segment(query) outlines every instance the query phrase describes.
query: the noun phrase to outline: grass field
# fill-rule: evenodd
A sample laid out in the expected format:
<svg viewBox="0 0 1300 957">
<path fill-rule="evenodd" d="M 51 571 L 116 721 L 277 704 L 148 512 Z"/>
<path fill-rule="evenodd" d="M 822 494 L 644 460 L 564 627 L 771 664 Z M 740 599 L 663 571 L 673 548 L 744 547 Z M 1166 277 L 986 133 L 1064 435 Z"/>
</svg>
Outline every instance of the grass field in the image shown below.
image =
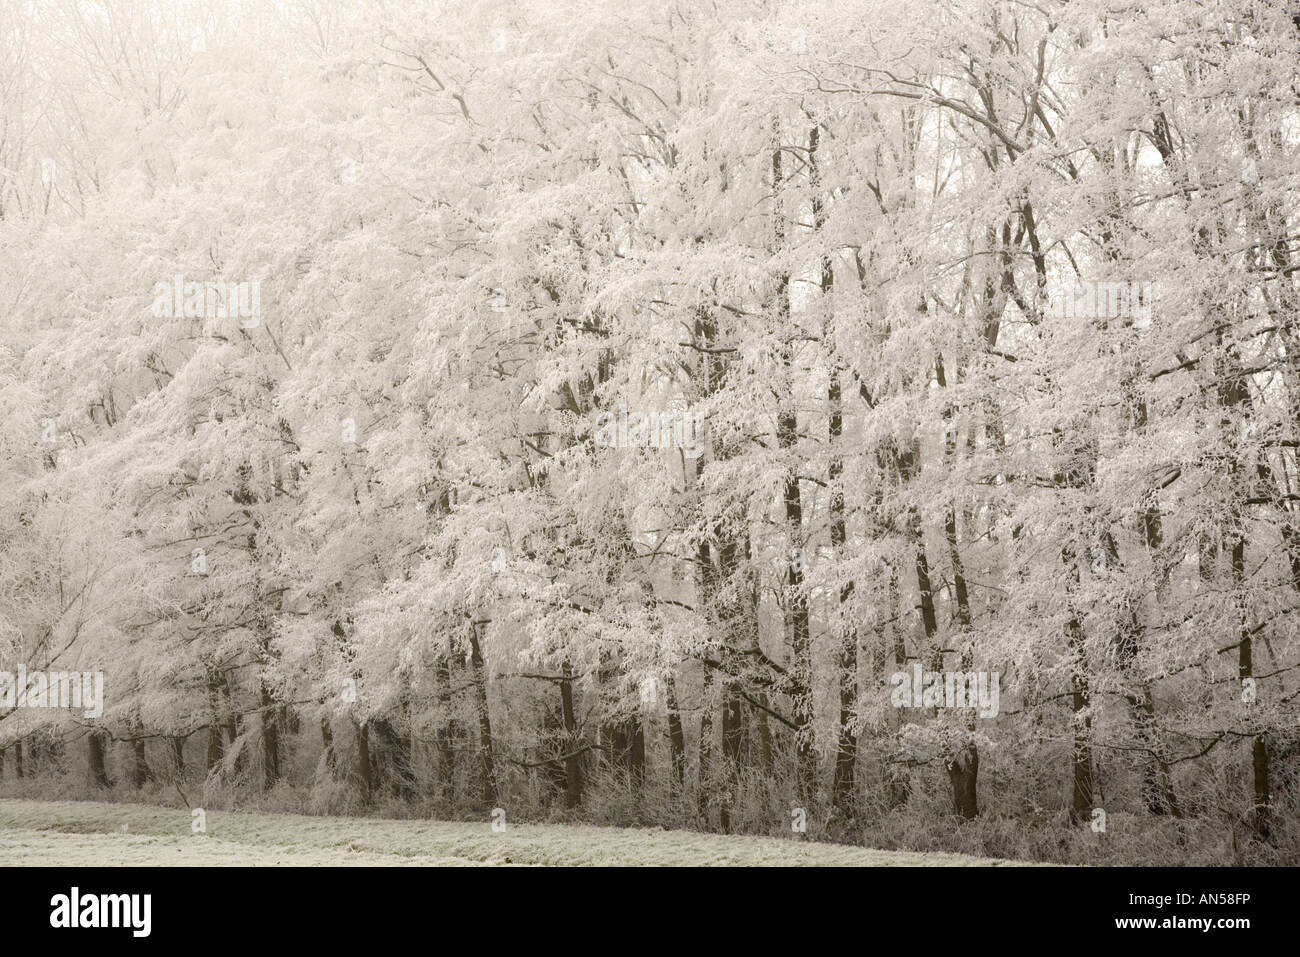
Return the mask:
<svg viewBox="0 0 1300 957">
<path fill-rule="evenodd" d="M 486 819 L 481 823 L 327 817 L 248 812 L 207 812 L 205 834 L 193 834 L 190 811 L 134 804 L 0 800 L 0 863 L 8 865 L 95 866 L 148 865 L 221 866 L 324 865 L 328 866 L 637 865 L 971 866 L 1019 863 L 949 854 L 885 851 L 780 838 L 713 835 L 693 832 L 548 824 L 507 824 L 504 831 L 494 832 Z"/>
</svg>

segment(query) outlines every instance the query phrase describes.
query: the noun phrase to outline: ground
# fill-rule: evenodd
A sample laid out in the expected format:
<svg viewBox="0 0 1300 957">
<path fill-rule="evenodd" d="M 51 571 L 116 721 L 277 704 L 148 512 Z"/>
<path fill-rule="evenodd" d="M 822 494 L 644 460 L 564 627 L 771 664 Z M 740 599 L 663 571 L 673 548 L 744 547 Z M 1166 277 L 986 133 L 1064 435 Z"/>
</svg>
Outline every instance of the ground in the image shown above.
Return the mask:
<svg viewBox="0 0 1300 957">
<path fill-rule="evenodd" d="M 1013 862 L 950 854 L 876 850 L 782 838 L 714 835 L 693 832 L 548 824 L 507 824 L 504 831 L 494 832 L 490 823 L 308 816 L 254 812 L 206 812 L 206 834 L 194 834 L 190 811 L 134 804 L 0 800 L 0 862 L 7 865 L 91 866 L 154 865 L 214 866 L 332 865 L 751 865 L 940 866 L 1005 865 Z"/>
</svg>

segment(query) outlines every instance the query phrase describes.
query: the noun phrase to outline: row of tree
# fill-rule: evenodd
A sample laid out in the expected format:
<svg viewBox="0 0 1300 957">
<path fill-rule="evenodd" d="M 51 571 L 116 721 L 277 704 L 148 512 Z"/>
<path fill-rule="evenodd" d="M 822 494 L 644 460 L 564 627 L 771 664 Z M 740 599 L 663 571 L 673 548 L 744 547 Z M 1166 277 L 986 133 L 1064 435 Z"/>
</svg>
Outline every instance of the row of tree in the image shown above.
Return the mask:
<svg viewBox="0 0 1300 957">
<path fill-rule="evenodd" d="M 0 706 L 0 758 L 6 780 L 87 771 L 93 785 L 227 788 L 246 799 L 281 782 L 332 808 L 387 802 L 474 814 L 493 808 L 788 834 L 793 811 L 814 833 L 849 839 L 963 842 L 1036 854 L 1113 853 L 1296 859 L 1300 502 L 1300 289 L 1296 274 L 1300 21 L 1282 0 L 1171 0 L 1154 8 L 1107 0 L 655 4 L 449 3 L 418 10 L 332 0 L 229 4 L 56 0 L 0 13 L 0 411 L 0 667 L 105 672 L 105 714 Z M 995 715 L 940 699 L 896 707 L 897 674 L 993 675 L 1001 691 Z M 192 309 L 155 310 L 155 286 L 178 283 L 256 283 L 260 312 L 213 309 L 200 287 Z M 682 432 L 644 435 L 648 416 L 703 424 L 694 448 Z M 1104 294 L 1062 311 L 1080 284 Z"/>
</svg>

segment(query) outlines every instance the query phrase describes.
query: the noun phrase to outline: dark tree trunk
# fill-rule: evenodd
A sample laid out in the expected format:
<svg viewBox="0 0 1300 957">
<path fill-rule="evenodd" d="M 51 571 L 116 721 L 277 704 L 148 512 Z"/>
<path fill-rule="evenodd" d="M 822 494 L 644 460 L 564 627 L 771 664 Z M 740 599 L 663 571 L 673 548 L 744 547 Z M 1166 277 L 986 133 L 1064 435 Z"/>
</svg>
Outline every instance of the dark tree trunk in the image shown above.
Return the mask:
<svg viewBox="0 0 1300 957">
<path fill-rule="evenodd" d="M 362 802 L 368 805 L 371 801 L 374 790 L 373 771 L 369 743 L 369 730 L 366 724 L 356 722 L 354 718 L 354 723 L 358 756 L 358 767 L 360 782 L 360 794 Z"/>
<path fill-rule="evenodd" d="M 787 613 L 791 637 L 792 669 L 794 673 L 794 719 L 797 726 L 796 752 L 800 799 L 810 803 L 815 795 L 817 772 L 813 736 L 812 670 L 810 624 L 807 596 L 803 583 L 802 505 L 798 478 L 793 477 L 786 481 L 784 499 L 791 555 L 787 568 Z M 778 445 L 783 448 L 794 448 L 796 441 L 796 415 L 791 412 L 778 416 Z"/>
<path fill-rule="evenodd" d="M 703 674 L 703 685 L 701 695 L 701 716 L 696 799 L 698 812 L 706 826 L 709 822 L 709 808 L 712 789 L 712 774 L 711 761 L 713 730 L 712 715 L 712 672 L 706 668 Z"/>
<path fill-rule="evenodd" d="M 955 813 L 964 819 L 973 820 L 978 814 L 977 787 L 979 758 L 978 751 L 972 742 L 967 742 L 961 749 L 947 759 L 946 763 L 952 787 Z"/>
<path fill-rule="evenodd" d="M 1258 734 L 1251 738 L 1251 762 L 1253 781 L 1252 825 L 1261 839 L 1268 840 L 1272 834 L 1269 762 L 1265 736 Z M 1247 679 L 1253 679 L 1253 653 L 1252 638 L 1244 609 L 1245 601 L 1243 597 L 1241 641 L 1238 646 L 1238 671 L 1243 683 Z M 1234 539 L 1232 551 L 1232 572 L 1234 588 L 1240 590 L 1244 587 L 1245 569 L 1245 537 L 1239 533 Z"/>
<path fill-rule="evenodd" d="M 970 820 L 979 814 L 977 795 L 979 757 L 974 738 L 975 720 L 973 709 L 968 715 L 965 722 L 966 735 L 945 760 L 953 791 L 954 810 L 960 817 Z M 968 634 L 971 626 L 971 615 L 965 575 L 957 543 L 956 510 L 950 506 L 945 517 L 945 530 L 949 547 L 954 589 L 957 606 L 959 631 L 964 635 Z M 973 665 L 969 644 L 963 648 L 960 663 L 962 671 L 969 672 Z"/>
<path fill-rule="evenodd" d="M 1089 821 L 1094 804 L 1090 670 L 1083 627 L 1076 603 L 1081 581 L 1080 553 L 1085 545 L 1076 540 L 1069 540 L 1063 546 L 1060 554 L 1065 576 L 1065 597 L 1068 614 L 1064 635 L 1069 666 L 1071 713 L 1071 790 L 1070 821 L 1076 825 Z M 1057 463 L 1053 483 L 1059 489 L 1072 491 L 1076 499 L 1082 502 L 1083 515 L 1087 516 L 1093 509 L 1085 494 L 1094 487 L 1099 448 L 1096 438 L 1081 425 L 1072 430 L 1054 429 L 1052 440 Z"/>
<path fill-rule="evenodd" d="M 440 653 L 437 662 L 437 691 L 440 721 L 436 734 L 438 753 L 438 775 L 440 791 L 443 800 L 449 803 L 454 802 L 456 722 L 452 716 L 451 682 L 452 678 L 452 652 L 448 647 Z"/>
<path fill-rule="evenodd" d="M 1173 789 L 1170 767 L 1157 722 L 1151 684 L 1136 672 L 1136 661 L 1142 644 L 1144 629 L 1135 606 L 1131 611 L 1129 633 L 1120 637 L 1117 657 L 1131 684 L 1126 699 L 1138 746 L 1151 754 L 1143 770 L 1142 796 L 1149 813 L 1181 818 L 1183 814 Z M 1156 599 L 1161 604 L 1168 600 L 1170 571 L 1162 559 L 1163 525 L 1161 510 L 1153 492 L 1152 498 L 1141 512 L 1141 527 L 1146 548 L 1157 568 Z M 1131 408 L 1131 427 L 1138 432 L 1145 432 L 1148 425 L 1148 406 L 1137 385 L 1142 380 L 1140 364 L 1135 364 L 1134 373 L 1124 387 L 1125 405 Z M 1108 531 L 1105 536 L 1108 560 L 1119 566 L 1118 548 Z"/>
<path fill-rule="evenodd" d="M 791 637 L 793 717 L 796 728 L 796 755 L 798 779 L 798 799 L 808 805 L 814 801 L 817 777 L 816 755 L 814 751 L 811 642 L 808 600 L 804 585 L 804 569 L 801 489 L 795 466 L 790 464 L 783 495 L 789 552 L 786 573 L 786 623 Z M 786 378 L 776 424 L 777 446 L 783 450 L 795 450 L 798 442 L 797 413 L 793 404 L 793 345 L 786 344 L 782 358 Z M 790 321 L 790 294 L 788 273 L 778 276 L 775 298 L 780 322 L 788 328 Z M 785 226 L 780 201 L 774 201 L 773 216 L 776 252 L 785 245 Z M 778 146 L 772 153 L 773 197 L 778 196 L 783 182 L 782 150 Z"/>
<path fill-rule="evenodd" d="M 209 722 L 207 728 L 206 771 L 210 774 L 221 765 L 224 753 L 222 738 L 222 683 L 220 674 L 214 667 L 208 671 L 208 706 Z"/>
<path fill-rule="evenodd" d="M 536 758 L 546 778 L 552 802 L 563 797 L 566 791 L 567 780 L 563 756 L 567 751 L 567 736 L 564 730 L 562 718 L 558 711 L 551 707 L 543 707 L 541 716 L 543 736 L 541 745 L 536 752 Z"/>
<path fill-rule="evenodd" d="M 582 800 L 583 782 L 581 756 L 578 751 L 580 747 L 572 687 L 572 672 L 569 662 L 565 661 L 563 667 L 563 677 L 560 682 L 561 696 L 561 710 L 566 738 L 564 755 L 566 784 L 565 795 L 566 808 L 573 809 L 579 807 Z"/>
<path fill-rule="evenodd" d="M 765 777 L 771 778 L 774 772 L 773 738 L 767 710 L 769 706 L 768 697 L 765 691 L 759 691 L 756 696 L 757 705 L 754 709 L 759 738 L 759 766 Z"/>
<path fill-rule="evenodd" d="M 954 806 L 960 816 L 971 820 L 978 815 L 977 790 L 979 760 L 974 738 L 975 718 L 972 710 L 965 723 L 967 734 L 954 753 L 949 755 L 947 762 L 949 774 L 953 785 Z M 950 506 L 946 514 L 945 528 L 949 549 L 958 616 L 958 627 L 963 635 L 968 634 L 971 626 L 971 615 L 965 575 L 957 543 L 956 510 Z M 968 672 L 974 666 L 968 643 L 962 650 L 960 665 L 963 672 Z"/>
<path fill-rule="evenodd" d="M 214 719 L 207 729 L 206 769 L 209 774 L 221 765 L 223 756 L 223 745 L 220 725 Z"/>
<path fill-rule="evenodd" d="M 184 752 L 186 740 L 185 736 L 171 736 L 171 747 L 172 769 L 178 778 L 183 778 L 186 772 Z"/>
<path fill-rule="evenodd" d="M 921 516 L 914 506 L 909 506 L 906 521 L 907 530 L 914 553 L 914 565 L 922 616 L 923 629 L 926 640 L 929 665 L 932 670 L 942 670 L 943 658 L 937 638 L 938 624 L 927 551 L 924 539 Z M 900 454 L 900 473 L 906 483 L 911 478 L 919 456 L 919 449 L 914 446 L 908 452 Z"/>
<path fill-rule="evenodd" d="M 488 698 L 485 666 L 480 644 L 479 631 L 480 622 L 473 622 L 470 627 L 469 636 L 479 736 L 480 777 L 483 797 L 489 807 L 495 807 L 497 800 L 497 786 L 493 750 L 492 732 Z"/>
<path fill-rule="evenodd" d="M 323 754 L 326 767 L 332 774 L 336 767 L 336 759 L 331 722 L 325 718 L 320 719 L 320 728 L 323 745 Z"/>
<path fill-rule="evenodd" d="M 887 686 L 888 680 L 885 675 L 884 662 L 892 659 L 896 671 L 901 671 L 908 665 L 904 635 L 900 626 L 896 625 L 881 628 L 879 636 L 879 656 L 882 663 L 879 672 L 881 686 Z M 889 806 L 893 808 L 901 807 L 908 801 L 911 791 L 911 783 L 904 766 L 887 760 L 884 767 L 884 784 Z M 889 608 L 897 611 L 901 605 L 901 593 L 898 566 L 894 561 L 888 561 L 888 582 Z M 904 719 L 899 711 L 891 709 L 891 724 L 897 746 L 899 729 Z"/>
<path fill-rule="evenodd" d="M 1081 824 L 1090 820 L 1093 803 L 1093 776 L 1091 742 L 1090 692 L 1082 626 L 1073 610 L 1065 628 L 1067 649 L 1071 663 L 1071 685 L 1072 789 L 1070 819 L 1073 824 Z M 1080 576 L 1077 557 L 1068 546 L 1063 552 L 1063 561 L 1066 567 L 1068 594 L 1077 589 Z"/>
<path fill-rule="evenodd" d="M 368 720 L 368 747 L 371 765 L 372 787 L 376 793 L 381 786 L 387 788 L 398 798 L 405 801 L 413 798 L 407 743 L 399 733 L 388 716 L 378 716 Z"/>
<path fill-rule="evenodd" d="M 264 771 L 263 786 L 264 790 L 270 790 L 280 777 L 280 765 L 277 708 L 268 687 L 263 682 L 260 689 L 261 699 L 260 713 L 262 726 L 263 766 Z"/>
<path fill-rule="evenodd" d="M 743 738 L 741 699 L 731 679 L 725 679 L 722 685 L 722 707 L 721 724 L 723 775 L 725 781 L 724 792 L 719 798 L 721 831 L 730 834 L 732 809 L 738 796 L 741 742 Z"/>
<path fill-rule="evenodd" d="M 88 752 L 89 779 L 92 786 L 102 788 L 109 788 L 113 785 L 107 774 L 105 763 L 105 738 L 102 732 L 93 729 L 87 736 Z"/>
<path fill-rule="evenodd" d="M 702 687 L 700 701 L 700 738 L 698 746 L 697 776 L 695 798 L 697 812 L 705 825 L 709 824 L 709 810 L 712 794 L 712 749 L 713 727 L 712 675 L 711 666 L 706 664 L 702 676 Z M 697 545 L 695 570 L 696 604 L 701 611 L 712 638 L 722 638 L 719 644 L 725 657 L 725 638 L 717 634 L 719 630 L 715 602 L 717 573 L 714 567 L 710 543 L 702 538 Z"/>
<path fill-rule="evenodd" d="M 147 761 L 145 740 L 137 738 L 131 742 L 132 756 L 131 781 L 134 788 L 141 789 L 145 784 L 155 780 L 154 774 Z"/>
<path fill-rule="evenodd" d="M 839 607 L 836 628 L 840 642 L 839 669 L 839 727 L 831 790 L 833 809 L 848 822 L 856 819 L 855 784 L 857 753 L 857 738 L 854 728 L 854 714 L 858 691 L 857 632 L 848 615 L 847 607 L 853 593 L 854 583 L 850 579 L 841 586 L 838 597 Z M 843 409 L 840 372 L 832 357 L 828 393 L 829 417 L 828 427 L 829 441 L 833 454 L 828 469 L 830 492 L 830 534 L 832 549 L 839 560 L 845 558 L 846 524 L 844 496 L 842 487 L 843 459 L 837 448 L 841 442 L 843 423 Z M 814 125 L 809 134 L 809 157 L 814 229 L 820 233 L 826 227 L 819 156 L 820 128 Z M 831 352 L 836 348 L 833 304 L 830 298 L 834 285 L 834 271 L 830 256 L 822 256 L 820 289 L 826 308 L 826 339 Z"/>
<path fill-rule="evenodd" d="M 678 702 L 675 679 L 671 674 L 665 678 L 671 761 L 673 775 L 679 792 L 685 789 L 686 760 L 685 749 L 685 735 Z"/>
<path fill-rule="evenodd" d="M 1239 602 L 1240 633 L 1238 669 L 1240 680 L 1253 679 L 1253 642 L 1249 622 L 1249 603 L 1246 595 L 1244 507 L 1234 507 L 1228 532 L 1232 537 L 1231 564 L 1232 583 Z M 1267 841 L 1272 835 L 1269 758 L 1265 735 L 1256 733 L 1251 740 L 1251 770 L 1253 781 L 1252 826 L 1260 838 Z M 1246 419 L 1252 419 L 1254 413 L 1248 377 L 1243 371 L 1240 362 L 1231 351 L 1225 349 L 1219 372 L 1218 403 L 1226 409 L 1238 409 Z M 1248 496 L 1247 466 L 1244 453 L 1239 451 L 1232 457 L 1231 470 L 1239 485 Z M 1277 488 L 1266 461 L 1259 457 L 1255 465 L 1255 472 L 1261 488 Z M 1241 426 L 1224 413 L 1219 424 L 1231 444 L 1234 431 Z"/>
<path fill-rule="evenodd" d="M 715 593 L 712 604 L 716 606 L 718 625 L 722 633 L 724 658 L 734 657 L 737 651 L 758 648 L 756 621 L 748 578 L 748 540 L 741 544 L 731 535 L 723 534 L 718 549 L 720 583 L 732 597 L 722 598 Z M 733 810 L 740 794 L 742 750 L 745 734 L 741 691 L 738 679 L 730 675 L 723 675 L 719 689 L 721 702 L 721 763 L 718 769 L 722 787 L 718 799 L 721 829 L 727 833 L 731 830 Z M 740 560 L 742 553 L 747 563 L 742 570 Z"/>
<path fill-rule="evenodd" d="M 607 724 L 604 738 L 608 743 L 610 755 L 609 765 L 623 774 L 631 785 L 638 787 L 644 782 L 645 749 L 644 720 L 642 714 L 638 711 L 631 714 L 622 715 Z"/>
<path fill-rule="evenodd" d="M 635 715 L 632 733 L 632 740 L 629 752 L 629 770 L 632 782 L 639 792 L 643 789 L 645 775 L 646 755 L 645 717 L 639 710 Z"/>
<path fill-rule="evenodd" d="M 228 750 L 234 748 L 236 742 L 240 735 L 240 722 L 233 693 L 228 676 L 223 670 L 219 675 L 219 684 L 222 703 L 222 713 L 226 719 L 224 728 L 227 736 L 223 757 Z M 236 775 L 241 771 L 244 763 L 243 748 L 235 755 L 233 771 Z"/>
<path fill-rule="evenodd" d="M 854 729 L 854 715 L 858 691 L 857 631 L 850 618 L 848 607 L 855 584 L 850 580 L 842 585 L 838 596 L 839 604 L 837 627 L 840 633 L 839 680 L 839 730 L 832 784 L 832 799 L 835 810 L 848 821 L 856 819 L 855 774 L 857 758 L 857 736 Z M 847 533 L 843 489 L 838 483 L 842 480 L 843 460 L 837 455 L 832 459 L 828 472 L 832 488 L 830 504 L 831 517 L 830 534 L 832 548 L 837 556 L 844 557 Z M 828 396 L 831 409 L 829 429 L 831 444 L 838 444 L 842 434 L 842 413 L 841 390 L 838 372 L 832 372 Z"/>
</svg>

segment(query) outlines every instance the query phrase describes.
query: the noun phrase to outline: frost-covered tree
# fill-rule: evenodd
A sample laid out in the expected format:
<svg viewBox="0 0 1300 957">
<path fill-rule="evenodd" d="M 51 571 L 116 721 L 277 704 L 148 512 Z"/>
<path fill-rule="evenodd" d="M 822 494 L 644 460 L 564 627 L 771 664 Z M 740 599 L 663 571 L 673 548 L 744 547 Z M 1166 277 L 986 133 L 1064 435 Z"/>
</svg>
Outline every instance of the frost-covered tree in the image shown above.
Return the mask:
<svg viewBox="0 0 1300 957">
<path fill-rule="evenodd" d="M 1300 593 L 1295 227 L 1297 21 L 1282 2 L 1178 0 L 1150 10 L 1106 0 L 1028 5 L 991 0 L 679 4 L 441 3 L 436 6 L 62 0 L 0 12 L 0 446 L 0 666 L 105 672 L 103 715 L 0 707 L 4 787 L 70 774 L 103 786 L 237 801 L 270 788 L 328 810 L 397 805 L 450 815 L 490 810 L 789 833 L 886 843 L 919 840 L 1089 861 L 1203 853 L 1216 859 L 1294 860 Z M 982 708 L 947 696 L 942 676 L 998 687 Z"/>
</svg>

